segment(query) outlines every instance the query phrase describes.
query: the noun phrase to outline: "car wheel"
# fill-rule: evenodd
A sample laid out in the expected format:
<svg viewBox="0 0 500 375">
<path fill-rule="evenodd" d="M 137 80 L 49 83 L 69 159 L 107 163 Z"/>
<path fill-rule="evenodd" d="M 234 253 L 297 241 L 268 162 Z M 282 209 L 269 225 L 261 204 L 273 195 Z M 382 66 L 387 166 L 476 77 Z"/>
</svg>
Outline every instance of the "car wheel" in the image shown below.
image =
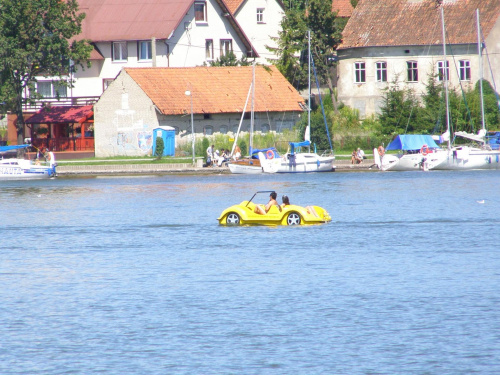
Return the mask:
<svg viewBox="0 0 500 375">
<path fill-rule="evenodd" d="M 299 214 L 295 212 L 291 212 L 287 217 L 287 225 L 300 225 L 301 221 L 301 218 Z"/>
<path fill-rule="evenodd" d="M 231 212 L 227 215 L 226 220 L 226 224 L 231 225 L 239 225 L 241 221 L 240 217 L 237 213 Z"/>
</svg>

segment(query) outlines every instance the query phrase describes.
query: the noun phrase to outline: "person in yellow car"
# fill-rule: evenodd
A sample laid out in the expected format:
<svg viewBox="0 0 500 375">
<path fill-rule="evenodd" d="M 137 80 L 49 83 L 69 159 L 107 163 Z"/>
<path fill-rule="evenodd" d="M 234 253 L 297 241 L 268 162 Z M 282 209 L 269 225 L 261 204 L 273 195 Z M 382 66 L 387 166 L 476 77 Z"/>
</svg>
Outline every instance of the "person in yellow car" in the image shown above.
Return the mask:
<svg viewBox="0 0 500 375">
<path fill-rule="evenodd" d="M 265 215 L 273 205 L 275 205 L 279 206 L 278 202 L 276 201 L 277 195 L 277 193 L 273 191 L 270 195 L 269 201 L 264 207 L 261 205 L 255 205 L 255 207 L 254 212 L 258 214 Z"/>
</svg>

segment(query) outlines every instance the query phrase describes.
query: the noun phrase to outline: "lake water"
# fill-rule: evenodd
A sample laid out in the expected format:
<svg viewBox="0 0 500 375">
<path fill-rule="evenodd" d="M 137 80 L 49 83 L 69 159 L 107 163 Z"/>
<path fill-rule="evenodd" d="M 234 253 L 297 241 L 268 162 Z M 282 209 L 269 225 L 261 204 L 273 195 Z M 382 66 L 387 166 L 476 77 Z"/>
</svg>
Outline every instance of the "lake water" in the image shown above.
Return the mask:
<svg viewBox="0 0 500 375">
<path fill-rule="evenodd" d="M 339 173 L 250 176 L 226 175 L 190 176 L 171 175 L 155 176 L 67 178 L 43 181 L 0 182 L 0 374 L 464 374 L 500 374 L 500 196 L 500 174 L 496 171 L 464 172 Z M 316 204 L 328 209 L 333 219 L 330 224 L 302 227 L 223 227 L 215 220 L 224 208 L 250 198 L 256 190 L 273 190 L 289 196 L 292 203 L 303 205 Z"/>
</svg>

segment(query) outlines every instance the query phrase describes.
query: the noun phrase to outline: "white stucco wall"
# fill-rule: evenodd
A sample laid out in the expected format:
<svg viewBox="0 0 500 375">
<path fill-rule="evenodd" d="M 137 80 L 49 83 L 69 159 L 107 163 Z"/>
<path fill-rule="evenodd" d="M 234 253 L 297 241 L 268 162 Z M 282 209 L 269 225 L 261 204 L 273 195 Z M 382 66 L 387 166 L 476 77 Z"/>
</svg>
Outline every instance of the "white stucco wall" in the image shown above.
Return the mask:
<svg viewBox="0 0 500 375">
<path fill-rule="evenodd" d="M 169 39 L 156 40 L 156 67 L 190 67 L 203 65 L 207 61 L 205 51 L 205 42 L 208 38 L 213 40 L 214 59 L 220 58 L 220 39 L 231 39 L 233 51 L 238 59 L 247 53 L 246 48 L 230 24 L 226 17 L 222 16 L 222 10 L 214 0 L 207 0 L 207 22 L 197 23 L 194 18 L 194 7 L 192 7 L 181 22 L 179 27 Z M 99 96 L 103 93 L 104 80 L 113 79 L 117 76 L 123 67 L 153 67 L 153 60 L 142 61 L 138 59 L 138 52 L 137 41 L 127 41 L 128 51 L 128 61 L 115 61 L 111 60 L 112 52 L 112 42 L 106 42 L 96 43 L 105 60 L 101 61 L 93 61 L 93 67 L 88 70 L 79 69 L 74 76 L 75 82 L 73 90 L 73 96 Z"/>
<path fill-rule="evenodd" d="M 500 17 L 496 23 L 494 27 L 488 36 L 486 40 L 486 46 L 488 55 L 491 65 L 491 69 L 493 72 L 493 76 L 498 90 L 500 90 Z M 492 83 L 493 83 L 490 72 L 490 67 L 486 58 L 484 60 L 485 73 L 484 77 Z"/>
<path fill-rule="evenodd" d="M 378 112 L 383 95 L 383 90 L 389 86 L 397 77 L 401 88 L 409 87 L 419 96 L 425 94 L 427 81 L 430 74 L 437 74 L 437 63 L 444 60 L 443 46 L 400 46 L 398 47 L 382 47 L 362 48 L 339 50 L 338 90 L 339 100 L 347 105 L 359 110 L 362 118 Z M 460 89 L 460 83 L 458 73 L 460 59 L 470 61 L 471 73 L 471 81 L 462 81 L 462 87 L 466 90 L 470 89 L 479 79 L 479 59 L 477 51 L 477 45 L 455 45 L 447 48 L 447 61 L 449 62 L 450 88 Z M 416 61 L 418 65 L 418 82 L 407 82 L 407 61 Z M 366 72 L 366 83 L 355 83 L 355 62 L 365 62 Z M 376 62 L 386 61 L 387 65 L 387 82 L 376 82 Z M 491 75 L 487 74 L 485 64 L 484 77 L 491 81 Z"/>
<path fill-rule="evenodd" d="M 270 64 L 269 59 L 278 59 L 275 54 L 267 50 L 266 45 L 273 47 L 277 47 L 277 43 L 272 40 L 271 37 L 278 37 L 278 34 L 281 29 L 281 22 L 284 15 L 283 10 L 276 0 L 246 0 L 235 14 L 235 17 L 254 47 L 257 51 L 260 57 L 257 61 L 263 64 Z M 257 8 L 264 9 L 263 16 L 263 22 L 257 22 Z"/>
<path fill-rule="evenodd" d="M 152 102 L 128 75 L 124 73 L 115 80 L 103 94 L 94 107 L 94 121 L 95 157 L 128 156 L 141 156 L 151 154 L 152 150 L 152 143 L 153 129 L 159 125 L 155 108 Z"/>
</svg>

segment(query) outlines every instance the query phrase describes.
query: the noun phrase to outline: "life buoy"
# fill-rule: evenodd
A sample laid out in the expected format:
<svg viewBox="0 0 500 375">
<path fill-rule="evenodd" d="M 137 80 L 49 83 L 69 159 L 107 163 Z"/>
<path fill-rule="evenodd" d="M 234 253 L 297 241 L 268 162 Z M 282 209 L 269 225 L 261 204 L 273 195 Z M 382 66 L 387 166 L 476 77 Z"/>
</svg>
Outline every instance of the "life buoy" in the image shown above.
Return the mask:
<svg viewBox="0 0 500 375">
<path fill-rule="evenodd" d="M 272 150 L 268 150 L 266 153 L 267 160 L 268 159 L 273 159 L 274 157 L 274 152 Z"/>
<path fill-rule="evenodd" d="M 425 143 L 421 148 L 420 153 L 425 156 L 430 152 L 428 147 Z"/>
</svg>

